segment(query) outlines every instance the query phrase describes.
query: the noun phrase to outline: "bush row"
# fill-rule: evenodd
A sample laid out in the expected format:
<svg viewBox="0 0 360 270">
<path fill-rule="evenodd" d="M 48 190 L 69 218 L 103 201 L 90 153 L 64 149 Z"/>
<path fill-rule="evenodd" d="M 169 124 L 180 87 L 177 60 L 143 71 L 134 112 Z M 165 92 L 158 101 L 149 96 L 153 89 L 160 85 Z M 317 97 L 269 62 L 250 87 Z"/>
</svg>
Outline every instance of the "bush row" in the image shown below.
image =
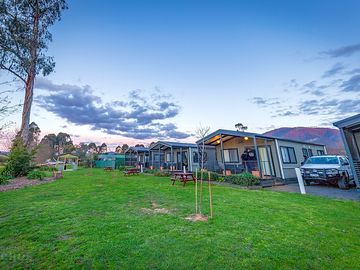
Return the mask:
<svg viewBox="0 0 360 270">
<path fill-rule="evenodd" d="M 239 185 L 244 186 L 252 186 L 260 184 L 260 179 L 256 177 L 250 173 L 245 172 L 245 173 L 231 175 L 229 176 L 225 176 L 225 182 L 229 182 L 230 183 Z"/>
</svg>

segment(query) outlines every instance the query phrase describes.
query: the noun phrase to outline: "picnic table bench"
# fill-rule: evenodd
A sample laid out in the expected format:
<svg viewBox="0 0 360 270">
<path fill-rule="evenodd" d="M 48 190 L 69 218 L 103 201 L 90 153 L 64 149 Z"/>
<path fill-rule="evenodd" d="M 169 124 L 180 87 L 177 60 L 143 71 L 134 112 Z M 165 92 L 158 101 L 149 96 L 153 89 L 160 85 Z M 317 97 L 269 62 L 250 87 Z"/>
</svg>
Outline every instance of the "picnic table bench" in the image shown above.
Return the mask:
<svg viewBox="0 0 360 270">
<path fill-rule="evenodd" d="M 139 173 L 139 169 L 135 168 L 130 168 L 132 169 L 127 169 L 124 171 L 124 175 L 126 176 L 133 175 L 138 175 Z"/>
<path fill-rule="evenodd" d="M 109 166 L 105 166 L 107 167 L 104 167 L 104 171 L 113 171 L 113 167 Z"/>
<path fill-rule="evenodd" d="M 171 180 L 173 182 L 172 184 L 173 186 L 178 179 L 181 182 L 183 182 L 184 187 L 186 183 L 187 182 L 191 181 L 196 182 L 196 180 L 194 176 L 193 177 L 193 173 L 189 172 L 186 173 L 182 172 L 177 172 L 172 175 Z"/>
</svg>

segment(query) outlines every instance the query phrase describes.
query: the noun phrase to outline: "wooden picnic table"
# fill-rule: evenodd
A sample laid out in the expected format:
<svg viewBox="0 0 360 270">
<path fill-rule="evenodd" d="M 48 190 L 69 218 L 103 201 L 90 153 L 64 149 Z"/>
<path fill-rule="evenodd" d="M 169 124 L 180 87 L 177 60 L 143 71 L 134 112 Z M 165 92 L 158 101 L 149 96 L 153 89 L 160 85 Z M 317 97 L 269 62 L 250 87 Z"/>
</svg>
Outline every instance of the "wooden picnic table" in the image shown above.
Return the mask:
<svg viewBox="0 0 360 270">
<path fill-rule="evenodd" d="M 107 167 L 104 167 L 104 171 L 113 171 L 113 167 L 109 166 L 105 166 Z"/>
<path fill-rule="evenodd" d="M 196 180 L 194 176 L 193 177 L 193 173 L 189 172 L 186 173 L 182 172 L 175 172 L 172 176 L 171 181 L 173 182 L 172 184 L 173 186 L 178 179 L 181 182 L 183 182 L 184 187 L 186 183 L 187 182 L 191 181 L 196 182 Z"/>
<path fill-rule="evenodd" d="M 131 168 L 126 170 L 125 169 L 124 174 L 125 176 L 134 175 L 138 175 L 139 173 L 139 169 L 135 168 Z"/>
</svg>

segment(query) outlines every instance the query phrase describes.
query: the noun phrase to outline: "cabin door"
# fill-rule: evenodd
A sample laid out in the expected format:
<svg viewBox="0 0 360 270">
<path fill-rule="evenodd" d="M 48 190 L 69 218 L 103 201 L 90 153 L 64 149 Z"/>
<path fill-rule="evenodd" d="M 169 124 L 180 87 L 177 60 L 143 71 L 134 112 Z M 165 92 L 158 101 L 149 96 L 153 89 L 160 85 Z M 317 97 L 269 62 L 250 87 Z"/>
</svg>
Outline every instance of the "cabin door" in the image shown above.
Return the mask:
<svg viewBox="0 0 360 270">
<path fill-rule="evenodd" d="M 263 175 L 266 176 L 270 176 L 274 177 L 275 176 L 271 149 L 270 146 L 260 146 L 258 147 L 259 155 L 259 159 Z"/>
</svg>

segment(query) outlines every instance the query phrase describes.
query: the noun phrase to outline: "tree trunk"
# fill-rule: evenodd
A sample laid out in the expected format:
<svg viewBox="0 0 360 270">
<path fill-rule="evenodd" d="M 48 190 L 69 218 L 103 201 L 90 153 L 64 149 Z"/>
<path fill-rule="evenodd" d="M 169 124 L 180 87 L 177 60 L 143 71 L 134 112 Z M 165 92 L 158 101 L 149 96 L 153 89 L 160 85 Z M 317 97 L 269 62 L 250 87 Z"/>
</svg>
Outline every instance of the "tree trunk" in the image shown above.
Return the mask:
<svg viewBox="0 0 360 270">
<path fill-rule="evenodd" d="M 21 130 L 20 128 L 22 140 L 26 146 L 29 142 L 29 131 L 30 117 L 33 98 L 33 91 L 35 78 L 36 74 L 37 56 L 38 43 L 39 27 L 39 2 L 37 1 L 35 2 L 34 15 L 32 37 L 32 41 L 30 45 L 30 56 L 31 54 L 30 62 L 30 66 L 28 70 L 28 74 L 25 86 L 25 97 L 23 106 L 22 119 Z"/>
<path fill-rule="evenodd" d="M 35 76 L 35 71 L 33 74 L 29 74 L 29 75 L 26 82 L 25 89 L 25 96 L 24 100 L 22 116 L 21 133 L 21 137 L 25 145 L 27 145 L 29 141 L 28 142 L 29 136 L 29 129 L 30 119 L 31 109 L 33 98 L 33 91 Z"/>
</svg>

